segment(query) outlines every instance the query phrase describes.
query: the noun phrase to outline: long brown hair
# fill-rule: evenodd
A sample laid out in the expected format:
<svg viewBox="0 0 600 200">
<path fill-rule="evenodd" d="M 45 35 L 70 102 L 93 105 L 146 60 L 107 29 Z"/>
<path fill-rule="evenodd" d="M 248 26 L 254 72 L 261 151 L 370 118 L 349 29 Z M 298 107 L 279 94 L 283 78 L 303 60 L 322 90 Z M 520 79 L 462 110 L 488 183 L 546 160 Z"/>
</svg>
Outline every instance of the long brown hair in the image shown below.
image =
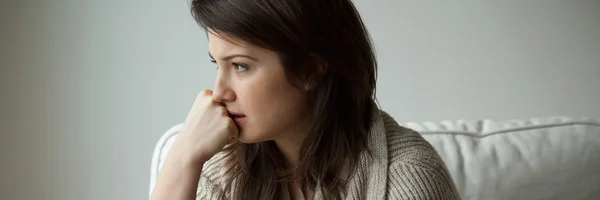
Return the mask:
<svg viewBox="0 0 600 200">
<path fill-rule="evenodd" d="M 309 102 L 311 110 L 309 118 L 309 131 L 302 144 L 299 156 L 299 166 L 292 170 L 286 169 L 286 164 L 282 154 L 272 141 L 250 144 L 236 142 L 224 149 L 227 155 L 224 162 L 229 171 L 224 190 L 233 191 L 230 195 L 230 199 L 281 199 L 284 191 L 281 185 L 292 180 L 298 181 L 303 193 L 307 197 L 314 195 L 315 188 L 319 185 L 325 199 L 341 199 L 345 192 L 346 182 L 355 171 L 360 154 L 369 151 L 367 146 L 369 133 L 372 123 L 371 115 L 375 105 L 375 92 L 377 64 L 369 35 L 358 12 L 350 0 L 193 0 L 191 8 L 192 14 L 200 26 L 207 31 L 212 30 L 217 31 L 278 53 L 281 59 L 287 79 L 295 87 L 300 88 L 309 83 L 315 87 L 309 91 Z M 348 173 L 344 176 L 340 169 L 347 169 Z"/>
</svg>

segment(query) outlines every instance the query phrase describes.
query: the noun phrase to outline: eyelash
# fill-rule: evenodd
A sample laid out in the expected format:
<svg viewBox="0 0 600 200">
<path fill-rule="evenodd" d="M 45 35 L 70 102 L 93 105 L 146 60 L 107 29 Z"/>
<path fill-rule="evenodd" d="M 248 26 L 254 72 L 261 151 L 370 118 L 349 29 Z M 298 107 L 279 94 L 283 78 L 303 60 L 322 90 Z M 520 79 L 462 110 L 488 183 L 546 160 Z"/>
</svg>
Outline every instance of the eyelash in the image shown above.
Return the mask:
<svg viewBox="0 0 600 200">
<path fill-rule="evenodd" d="M 243 72 L 248 70 L 248 66 L 244 64 L 236 63 L 232 63 L 232 64 L 234 68 L 237 67 L 242 67 L 246 69 L 244 70 L 239 70 L 236 68 L 235 70 L 238 72 Z M 211 62 L 216 64 L 217 63 L 216 60 L 212 59 L 210 59 L 210 63 Z M 216 68 L 217 70 L 218 68 L 218 64 Z"/>
</svg>

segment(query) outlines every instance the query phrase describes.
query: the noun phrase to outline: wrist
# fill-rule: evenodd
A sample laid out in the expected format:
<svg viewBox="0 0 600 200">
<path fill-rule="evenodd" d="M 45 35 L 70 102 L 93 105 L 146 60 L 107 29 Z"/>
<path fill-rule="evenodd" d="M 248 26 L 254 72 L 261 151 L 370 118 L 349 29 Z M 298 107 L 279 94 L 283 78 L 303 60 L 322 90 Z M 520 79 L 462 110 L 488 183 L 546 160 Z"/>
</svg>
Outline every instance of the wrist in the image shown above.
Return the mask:
<svg viewBox="0 0 600 200">
<path fill-rule="evenodd" d="M 204 163 L 210 159 L 205 159 L 204 156 L 200 156 L 200 157 L 192 155 L 187 151 L 181 152 L 177 150 L 173 150 L 173 152 L 170 152 L 168 157 L 170 161 L 170 162 L 181 167 L 181 168 L 199 170 L 203 167 Z"/>
<path fill-rule="evenodd" d="M 173 144 L 171 149 L 173 156 L 171 157 L 176 157 L 177 162 L 181 165 L 192 167 L 200 167 L 212 157 L 212 156 L 206 153 L 203 149 L 199 149 L 198 146 L 202 146 L 197 144 L 190 144 L 189 142 L 185 142 L 185 140 L 176 140 Z"/>
</svg>

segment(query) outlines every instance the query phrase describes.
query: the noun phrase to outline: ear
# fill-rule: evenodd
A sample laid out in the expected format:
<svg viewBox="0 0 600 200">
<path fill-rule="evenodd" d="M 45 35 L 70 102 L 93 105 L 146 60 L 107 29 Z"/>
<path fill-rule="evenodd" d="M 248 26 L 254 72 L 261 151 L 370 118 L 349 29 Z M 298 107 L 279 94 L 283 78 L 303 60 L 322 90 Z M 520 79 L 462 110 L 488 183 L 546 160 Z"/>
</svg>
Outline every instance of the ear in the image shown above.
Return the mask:
<svg viewBox="0 0 600 200">
<path fill-rule="evenodd" d="M 307 73 L 307 75 L 304 82 L 305 82 L 304 86 L 305 90 L 309 91 L 315 88 L 325 74 L 328 69 L 328 64 L 327 60 L 323 58 L 323 57 L 316 54 L 309 54 L 308 58 L 310 67 L 309 73 Z"/>
<path fill-rule="evenodd" d="M 315 80 L 316 79 L 310 78 L 309 79 L 305 81 L 304 88 L 307 91 L 313 90 L 316 86 L 317 84 Z"/>
</svg>

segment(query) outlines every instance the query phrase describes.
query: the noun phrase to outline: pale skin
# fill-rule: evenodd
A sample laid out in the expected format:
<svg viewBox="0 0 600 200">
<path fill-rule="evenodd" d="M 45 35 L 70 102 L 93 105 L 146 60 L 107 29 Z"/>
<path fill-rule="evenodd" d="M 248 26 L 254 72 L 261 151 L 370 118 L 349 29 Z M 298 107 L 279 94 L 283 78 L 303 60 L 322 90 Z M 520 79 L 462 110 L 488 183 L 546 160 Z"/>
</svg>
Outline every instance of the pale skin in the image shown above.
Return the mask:
<svg viewBox="0 0 600 200">
<path fill-rule="evenodd" d="M 306 99 L 307 87 L 300 89 L 293 87 L 287 80 L 278 55 L 272 51 L 248 44 L 233 37 L 218 33 L 209 29 L 208 35 L 209 47 L 209 54 L 218 67 L 215 81 L 214 90 L 204 90 L 198 95 L 189 112 L 182 129 L 171 147 L 159 174 L 156 185 L 151 196 L 150 200 L 188 200 L 195 199 L 196 192 L 203 165 L 226 145 L 236 140 L 246 143 L 253 143 L 267 141 L 274 141 L 291 168 L 297 166 L 300 147 L 308 128 L 307 120 L 308 110 Z M 289 184 L 289 190 L 293 199 L 305 199 L 296 184 Z"/>
</svg>

